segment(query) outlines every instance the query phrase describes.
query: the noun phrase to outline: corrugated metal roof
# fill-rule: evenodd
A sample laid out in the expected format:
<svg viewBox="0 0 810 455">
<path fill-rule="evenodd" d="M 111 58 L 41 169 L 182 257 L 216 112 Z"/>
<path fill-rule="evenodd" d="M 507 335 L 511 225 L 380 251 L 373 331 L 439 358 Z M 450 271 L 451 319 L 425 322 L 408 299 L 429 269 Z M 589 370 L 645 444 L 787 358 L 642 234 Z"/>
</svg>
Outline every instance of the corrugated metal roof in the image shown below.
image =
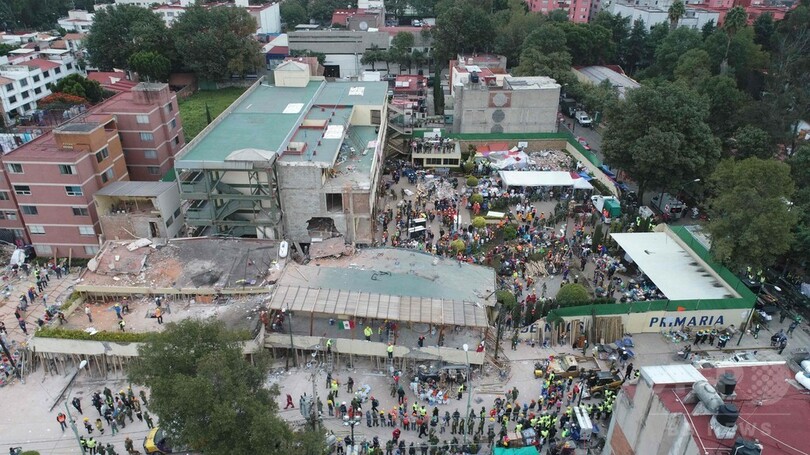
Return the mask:
<svg viewBox="0 0 810 455">
<path fill-rule="evenodd" d="M 286 309 L 303 312 L 316 313 L 339 317 L 383 319 L 439 325 L 453 325 L 484 328 L 489 326 L 484 306 L 472 302 L 453 300 L 391 295 L 336 289 L 313 288 L 301 286 L 278 286 L 271 299 L 269 307 L 277 310 Z"/>
<path fill-rule="evenodd" d="M 678 364 L 674 365 L 641 367 L 641 374 L 643 378 L 653 385 L 658 384 L 691 384 L 706 379 L 694 366 L 686 364 Z"/>
<path fill-rule="evenodd" d="M 144 182 L 128 181 L 126 182 L 113 182 L 95 193 L 97 195 L 107 196 L 136 197 L 156 197 L 164 193 L 173 189 L 178 191 L 176 183 L 170 182 Z"/>
</svg>

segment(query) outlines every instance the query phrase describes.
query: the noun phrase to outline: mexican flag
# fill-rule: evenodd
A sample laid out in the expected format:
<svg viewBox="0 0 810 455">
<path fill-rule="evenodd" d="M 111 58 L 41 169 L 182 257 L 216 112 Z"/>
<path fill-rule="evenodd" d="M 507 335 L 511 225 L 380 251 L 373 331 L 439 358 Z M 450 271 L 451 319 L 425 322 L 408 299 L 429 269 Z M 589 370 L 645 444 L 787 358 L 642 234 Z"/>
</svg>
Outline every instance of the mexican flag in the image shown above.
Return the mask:
<svg viewBox="0 0 810 455">
<path fill-rule="evenodd" d="M 355 325 L 355 321 L 340 321 L 339 327 L 343 330 L 350 330 L 354 329 Z"/>
</svg>

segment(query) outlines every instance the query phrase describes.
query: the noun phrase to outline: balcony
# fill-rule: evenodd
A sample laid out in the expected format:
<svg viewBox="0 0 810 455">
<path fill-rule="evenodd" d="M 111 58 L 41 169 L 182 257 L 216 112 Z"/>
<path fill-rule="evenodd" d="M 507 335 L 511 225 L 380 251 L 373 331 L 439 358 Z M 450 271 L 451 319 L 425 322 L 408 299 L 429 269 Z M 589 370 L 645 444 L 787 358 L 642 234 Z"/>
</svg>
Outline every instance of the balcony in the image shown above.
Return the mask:
<svg viewBox="0 0 810 455">
<path fill-rule="evenodd" d="M 213 204 L 207 200 L 194 200 L 186 211 L 186 219 L 189 223 L 193 223 L 195 221 L 212 221 L 215 217 L 215 209 Z"/>
</svg>

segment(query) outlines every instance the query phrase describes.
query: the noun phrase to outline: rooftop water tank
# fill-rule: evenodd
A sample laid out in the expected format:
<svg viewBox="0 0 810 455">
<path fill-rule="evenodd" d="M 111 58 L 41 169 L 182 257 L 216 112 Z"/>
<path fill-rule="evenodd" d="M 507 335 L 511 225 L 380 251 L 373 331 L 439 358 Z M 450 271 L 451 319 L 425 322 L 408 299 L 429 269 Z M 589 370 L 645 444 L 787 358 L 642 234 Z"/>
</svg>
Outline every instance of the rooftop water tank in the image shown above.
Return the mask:
<svg viewBox="0 0 810 455">
<path fill-rule="evenodd" d="M 729 372 L 725 372 L 719 377 L 716 388 L 718 393 L 722 395 L 731 395 L 733 394 L 737 384 L 737 381 L 733 373 Z"/>
<path fill-rule="evenodd" d="M 726 427 L 733 427 L 735 424 L 739 416 L 739 412 L 737 408 L 734 404 L 723 404 L 718 410 L 716 416 L 717 422 L 722 425 Z"/>
<path fill-rule="evenodd" d="M 718 409 L 723 405 L 723 401 L 715 389 L 707 381 L 703 380 L 701 381 L 697 381 L 693 386 L 693 390 L 697 395 L 701 403 L 712 413 L 717 413 Z"/>
</svg>

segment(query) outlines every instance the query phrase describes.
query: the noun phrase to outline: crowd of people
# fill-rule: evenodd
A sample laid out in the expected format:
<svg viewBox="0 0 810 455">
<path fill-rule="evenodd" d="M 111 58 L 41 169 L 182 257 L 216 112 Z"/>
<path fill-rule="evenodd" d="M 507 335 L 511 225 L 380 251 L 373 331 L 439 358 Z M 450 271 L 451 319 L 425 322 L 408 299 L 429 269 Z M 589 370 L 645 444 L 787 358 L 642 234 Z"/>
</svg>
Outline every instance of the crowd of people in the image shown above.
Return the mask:
<svg viewBox="0 0 810 455">
<path fill-rule="evenodd" d="M 104 387 L 102 392 L 97 391 L 92 394 L 90 404 L 98 412 L 98 417 L 88 416 L 84 410 L 89 410 L 79 397 L 73 397 L 70 403 L 82 420 L 78 422 L 70 412 L 68 416 L 60 411 L 56 416 L 56 420 L 59 424 L 62 432 L 66 431 L 69 423 L 82 425 L 87 435 L 83 434 L 78 438 L 83 450 L 91 455 L 116 455 L 116 450 L 112 443 L 105 444 L 99 440 L 105 435 L 114 436 L 122 429 L 126 428 L 128 421 L 131 425 L 137 417 L 139 422 L 145 422 L 149 430 L 155 426 L 153 419 L 146 408 L 148 404 L 146 392 L 142 390 L 136 395 L 131 387 L 114 394 L 108 387 Z M 138 453 L 132 440 L 127 437 L 124 441 L 124 449 L 128 455 Z"/>
<path fill-rule="evenodd" d="M 332 411 L 331 401 L 329 415 L 339 419 L 346 417 L 351 421 L 358 418 L 369 428 L 385 427 L 391 431 L 391 437 L 382 442 L 379 436 L 374 436 L 371 440 L 353 441 L 350 435 L 339 441 L 334 448 L 337 454 L 343 454 L 356 444 L 360 453 L 375 455 L 395 455 L 440 454 L 477 453 L 482 446 L 518 447 L 524 444 L 533 444 L 550 454 L 558 454 L 566 444 L 580 445 L 586 443 L 590 435 L 582 433 L 573 409 L 577 406 L 594 423 L 595 431 L 605 431 L 602 423 L 608 421 L 612 413 L 616 390 L 607 388 L 601 392 L 598 399 L 589 395 L 588 391 L 594 386 L 592 378 L 561 378 L 550 369 L 541 376 L 538 389 L 525 396 L 515 387 L 495 399 L 492 406 L 471 407 L 464 413 L 457 407 L 451 411 L 446 404 L 452 405 L 452 400 L 463 401 L 467 389 L 465 383 L 457 384 L 457 394 L 445 390 L 446 401 L 442 403 L 432 402 L 417 383 L 408 395 L 400 383 L 399 372 L 391 376 L 391 397 L 398 401 L 390 410 L 384 408 L 377 399 L 371 396 L 368 404 L 355 398 L 349 403 L 343 402 Z M 639 371 L 630 363 L 624 380 L 639 378 Z M 533 429 L 536 437 L 524 439 L 524 430 Z M 330 401 L 334 390 L 334 383 L 328 382 Z M 512 440 L 517 435 L 520 441 Z"/>
</svg>

